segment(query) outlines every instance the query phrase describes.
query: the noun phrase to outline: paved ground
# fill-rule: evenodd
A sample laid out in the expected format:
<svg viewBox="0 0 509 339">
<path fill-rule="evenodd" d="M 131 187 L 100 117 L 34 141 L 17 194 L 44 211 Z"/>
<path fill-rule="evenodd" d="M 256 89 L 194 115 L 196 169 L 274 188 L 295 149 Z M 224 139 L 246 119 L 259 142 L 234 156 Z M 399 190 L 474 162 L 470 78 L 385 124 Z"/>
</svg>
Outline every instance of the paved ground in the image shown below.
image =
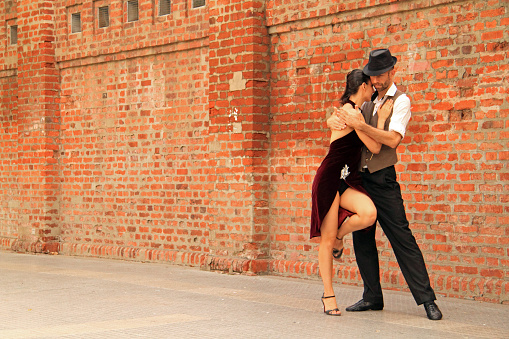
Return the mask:
<svg viewBox="0 0 509 339">
<path fill-rule="evenodd" d="M 345 307 L 357 301 L 361 295 L 361 288 L 337 285 L 335 289 L 344 316 L 332 317 L 323 315 L 320 300 L 322 287 L 320 282 L 267 276 L 257 277 L 221 274 L 165 264 L 143 263 L 98 259 L 0 252 L 0 338 L 201 338 L 509 338 L 509 306 L 446 298 L 439 298 L 438 303 L 444 314 L 444 320 L 429 322 L 422 307 L 417 307 L 409 293 L 385 291 L 385 310 L 377 312 L 350 313 L 343 311 Z"/>
</svg>

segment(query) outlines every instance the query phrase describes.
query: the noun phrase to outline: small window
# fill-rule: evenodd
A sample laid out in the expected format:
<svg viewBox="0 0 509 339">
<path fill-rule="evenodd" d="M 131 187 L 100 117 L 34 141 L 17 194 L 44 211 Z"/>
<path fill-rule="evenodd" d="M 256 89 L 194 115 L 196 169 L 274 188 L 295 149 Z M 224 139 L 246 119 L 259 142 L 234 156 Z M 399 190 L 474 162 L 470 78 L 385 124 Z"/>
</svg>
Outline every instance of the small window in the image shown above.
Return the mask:
<svg viewBox="0 0 509 339">
<path fill-rule="evenodd" d="M 103 6 L 105 7 L 99 7 L 99 28 L 109 27 L 109 7 L 107 6 Z"/>
<path fill-rule="evenodd" d="M 72 13 L 71 24 L 71 32 L 74 33 L 80 32 L 82 31 L 81 26 L 81 14 L 79 13 L 74 13 L 73 15 Z"/>
<path fill-rule="evenodd" d="M 193 8 L 196 8 L 205 6 L 205 0 L 193 0 Z"/>
<path fill-rule="evenodd" d="M 10 27 L 10 44 L 13 45 L 17 44 L 17 30 L 18 26 L 16 25 L 14 25 Z"/>
<path fill-rule="evenodd" d="M 169 0 L 160 0 L 159 5 L 159 16 L 162 16 L 170 14 L 171 10 L 171 1 Z"/>
<path fill-rule="evenodd" d="M 128 1 L 127 4 L 127 21 L 130 22 L 139 20 L 139 15 L 138 2 L 137 0 L 135 1 Z"/>
</svg>

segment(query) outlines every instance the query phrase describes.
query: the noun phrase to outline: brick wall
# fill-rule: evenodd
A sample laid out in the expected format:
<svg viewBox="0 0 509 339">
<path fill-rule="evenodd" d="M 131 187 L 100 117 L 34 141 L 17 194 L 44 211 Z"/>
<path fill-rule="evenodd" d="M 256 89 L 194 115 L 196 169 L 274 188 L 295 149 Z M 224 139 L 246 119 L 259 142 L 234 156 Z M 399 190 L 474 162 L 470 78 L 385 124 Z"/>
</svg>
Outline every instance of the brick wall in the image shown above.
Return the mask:
<svg viewBox="0 0 509 339">
<path fill-rule="evenodd" d="M 256 272 L 267 271 L 268 263 L 266 259 L 270 258 L 268 213 L 269 207 L 269 169 L 268 165 L 269 131 L 268 117 L 269 109 L 269 40 L 265 23 L 264 1 L 223 1 L 208 1 L 211 16 L 209 53 L 210 75 L 209 97 L 210 119 L 209 138 L 210 196 L 210 242 L 212 259 L 209 263 L 213 269 Z"/>
<path fill-rule="evenodd" d="M 0 69 L 0 79 L 1 93 L 0 97 L 1 125 L 1 138 L 0 142 L 1 148 L 0 156 L 1 188 L 0 202 L 1 206 L 0 225 L 0 238 L 2 247 L 10 247 L 15 239 L 18 237 L 18 222 L 19 224 L 17 173 L 18 145 L 17 140 L 18 136 L 17 103 L 17 53 L 17 44 L 11 44 L 10 37 L 10 27 L 16 25 L 16 11 L 12 9 L 12 2 L 7 2 L 0 3 L 0 16 L 1 20 L 4 24 L 0 26 L 1 46 L 0 58 L 1 62 Z"/>
<path fill-rule="evenodd" d="M 17 47 L 17 104 L 15 117 L 17 125 L 17 194 L 15 198 L 18 215 L 17 240 L 12 246 L 17 250 L 44 251 L 56 251 L 59 246 L 59 214 L 60 168 L 58 164 L 60 143 L 59 139 L 60 117 L 59 107 L 60 83 L 55 57 L 55 4 L 51 2 L 16 1 L 17 44 L 13 44 L 13 35 L 7 30 L 9 37 L 6 42 Z"/>
<path fill-rule="evenodd" d="M 209 249 L 208 205 L 209 201 L 207 182 L 208 152 L 208 13 L 206 8 L 190 8 L 186 1 L 172 1 L 171 14 L 159 17 L 158 2 L 154 8 L 151 1 L 139 1 L 139 20 L 129 22 L 126 14 L 126 1 L 77 2 L 59 9 L 60 17 L 57 36 L 57 54 L 61 75 L 62 152 L 61 229 L 62 252 L 68 254 L 89 255 L 171 261 L 202 266 Z M 83 21 L 82 32 L 73 34 L 69 29 L 69 16 L 79 12 Z M 109 6 L 110 25 L 100 28 L 97 19 L 99 8 Z"/>
<path fill-rule="evenodd" d="M 18 204 L 17 173 L 18 169 L 17 164 L 18 155 L 17 148 L 17 125 L 16 112 L 17 100 L 14 100 L 17 90 L 17 80 L 12 71 L 3 71 L 0 83 L 2 91 L 0 106 L 0 112 L 1 133 L 2 137 L 0 141 L 1 155 L 0 168 L 1 184 L 0 188 L 1 192 L 0 201 L 1 207 L 0 218 L 0 238 L 2 241 L 2 246 L 11 246 L 13 239 L 18 237 Z"/>
<path fill-rule="evenodd" d="M 347 71 L 364 66 L 370 49 L 387 46 L 398 58 L 396 83 L 411 97 L 413 116 L 404 139 L 398 150 L 400 161 L 397 167 L 411 227 L 424 254 L 434 288 L 439 294 L 508 303 L 509 282 L 508 153 L 508 1 L 498 0 L 483 1 L 431 0 L 315 1 L 209 0 L 204 7 L 193 8 L 193 0 L 171 0 L 171 13 L 159 16 L 159 0 L 139 0 L 139 20 L 128 21 L 126 0 L 79 1 L 5 1 L 0 4 L 1 153 L 0 158 L 0 247 L 18 250 L 169 262 L 238 273 L 265 273 L 318 279 L 317 240 L 309 241 L 309 227 L 311 184 L 317 168 L 327 152 L 329 134 L 324 120 L 341 95 Z M 406 285 L 384 234 L 377 233 L 383 287 L 404 290 Z M 361 285 L 349 236 L 343 262 L 335 267 L 337 282 Z M 109 25 L 99 28 L 99 8 L 108 7 Z M 11 26 L 18 26 L 18 44 L 10 44 Z M 80 14 L 79 32 L 72 32 L 73 14 Z"/>
</svg>

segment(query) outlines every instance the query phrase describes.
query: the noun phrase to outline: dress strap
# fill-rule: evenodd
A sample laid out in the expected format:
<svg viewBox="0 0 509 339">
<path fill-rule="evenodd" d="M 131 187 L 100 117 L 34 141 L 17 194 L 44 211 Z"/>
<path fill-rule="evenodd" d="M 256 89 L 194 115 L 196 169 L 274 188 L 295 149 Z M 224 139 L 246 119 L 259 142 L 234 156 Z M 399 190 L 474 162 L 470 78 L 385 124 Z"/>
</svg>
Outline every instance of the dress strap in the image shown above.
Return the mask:
<svg viewBox="0 0 509 339">
<path fill-rule="evenodd" d="M 347 103 L 351 104 L 354 109 L 356 106 L 356 104 L 352 101 L 349 99 L 347 99 L 346 103 Z"/>
</svg>

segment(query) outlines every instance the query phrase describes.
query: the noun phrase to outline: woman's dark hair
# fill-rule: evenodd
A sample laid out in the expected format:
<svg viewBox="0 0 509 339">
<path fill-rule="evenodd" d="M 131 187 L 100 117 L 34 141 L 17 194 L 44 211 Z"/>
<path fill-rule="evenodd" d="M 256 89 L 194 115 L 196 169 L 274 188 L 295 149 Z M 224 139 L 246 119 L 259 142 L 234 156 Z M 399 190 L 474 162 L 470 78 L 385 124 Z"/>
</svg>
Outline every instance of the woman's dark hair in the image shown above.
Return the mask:
<svg viewBox="0 0 509 339">
<path fill-rule="evenodd" d="M 370 77 L 366 75 L 359 69 L 353 69 L 347 76 L 346 83 L 346 87 L 344 92 L 340 100 L 341 104 L 345 104 L 349 100 L 350 96 L 358 92 L 360 86 L 364 83 L 368 84 Z"/>
</svg>

